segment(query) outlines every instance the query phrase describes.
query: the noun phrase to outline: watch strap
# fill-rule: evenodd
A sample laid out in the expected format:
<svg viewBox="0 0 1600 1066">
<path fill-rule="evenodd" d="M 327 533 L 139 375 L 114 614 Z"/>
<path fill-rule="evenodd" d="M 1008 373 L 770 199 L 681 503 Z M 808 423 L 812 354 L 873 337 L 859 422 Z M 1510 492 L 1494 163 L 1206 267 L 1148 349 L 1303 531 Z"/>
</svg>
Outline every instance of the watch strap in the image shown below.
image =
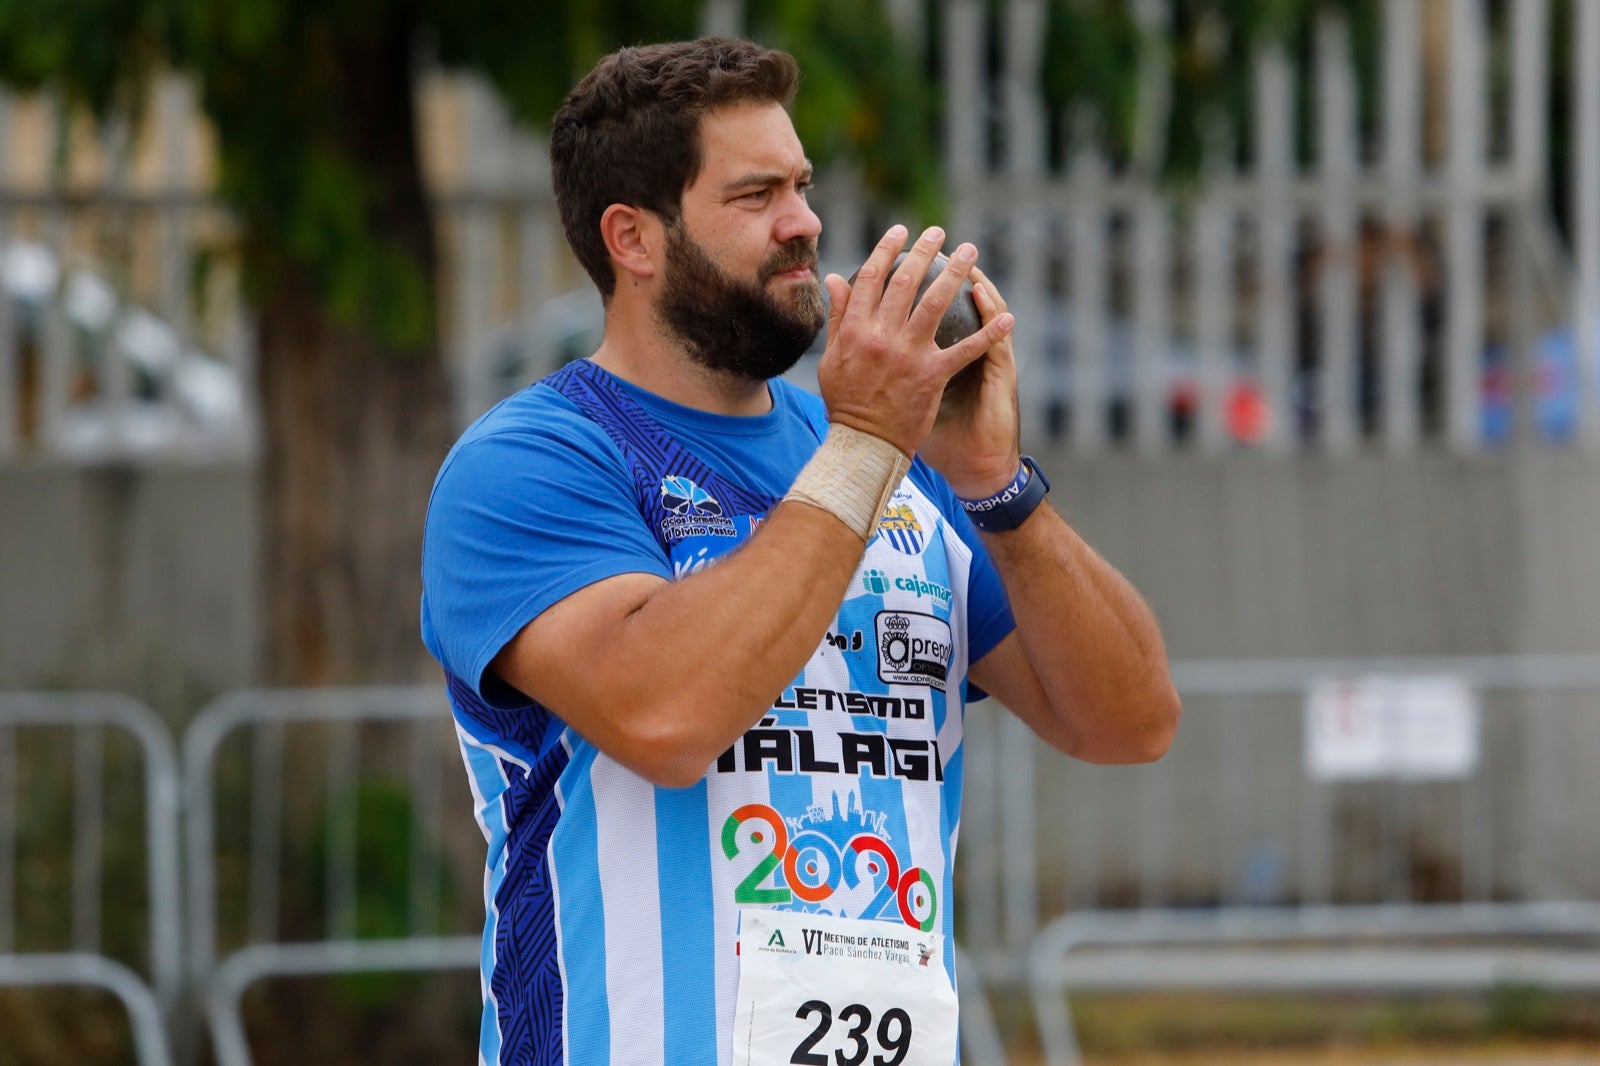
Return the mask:
<svg viewBox="0 0 1600 1066">
<path fill-rule="evenodd" d="M 1015 529 L 1035 511 L 1050 489 L 1050 483 L 1031 456 L 1023 455 L 1016 476 L 1010 484 L 993 495 L 980 499 L 957 498 L 976 528 L 984 532 L 1003 532 Z"/>
</svg>

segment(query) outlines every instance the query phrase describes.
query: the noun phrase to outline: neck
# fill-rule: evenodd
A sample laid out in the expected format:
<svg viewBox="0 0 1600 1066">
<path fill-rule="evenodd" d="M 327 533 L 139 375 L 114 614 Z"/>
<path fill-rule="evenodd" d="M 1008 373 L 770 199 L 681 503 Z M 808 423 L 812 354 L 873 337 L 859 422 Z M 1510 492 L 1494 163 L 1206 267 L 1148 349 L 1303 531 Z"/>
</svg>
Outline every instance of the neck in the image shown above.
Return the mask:
<svg viewBox="0 0 1600 1066">
<path fill-rule="evenodd" d="M 695 360 L 684 346 L 654 317 L 628 313 L 627 309 L 614 306 L 607 310 L 604 338 L 591 360 L 617 377 L 672 402 L 717 414 L 744 416 L 765 414 L 772 409 L 772 399 L 766 382 L 712 370 Z"/>
</svg>

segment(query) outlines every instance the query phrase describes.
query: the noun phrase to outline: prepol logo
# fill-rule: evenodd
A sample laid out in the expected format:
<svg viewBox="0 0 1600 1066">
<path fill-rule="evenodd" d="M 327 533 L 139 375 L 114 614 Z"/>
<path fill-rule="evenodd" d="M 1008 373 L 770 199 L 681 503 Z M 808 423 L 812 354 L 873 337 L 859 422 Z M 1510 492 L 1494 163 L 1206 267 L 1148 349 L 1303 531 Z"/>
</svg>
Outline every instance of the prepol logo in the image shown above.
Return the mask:
<svg viewBox="0 0 1600 1066">
<path fill-rule="evenodd" d="M 952 653 L 951 629 L 947 622 L 933 615 L 900 611 L 880 611 L 876 617 L 876 631 L 879 654 L 879 678 L 888 683 L 926 685 L 945 692 Z"/>
<path fill-rule="evenodd" d="M 868 569 L 863 572 L 862 578 L 864 586 L 869 592 L 880 595 L 887 593 L 891 586 L 889 578 L 883 571 L 876 569 Z"/>
</svg>

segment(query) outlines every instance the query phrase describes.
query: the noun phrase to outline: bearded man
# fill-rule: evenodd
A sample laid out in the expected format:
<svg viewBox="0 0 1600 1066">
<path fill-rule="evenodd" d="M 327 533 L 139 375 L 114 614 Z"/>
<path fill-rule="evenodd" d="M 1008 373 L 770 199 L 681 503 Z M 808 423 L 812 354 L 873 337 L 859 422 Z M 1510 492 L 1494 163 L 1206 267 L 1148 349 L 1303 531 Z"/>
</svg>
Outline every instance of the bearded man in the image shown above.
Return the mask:
<svg viewBox="0 0 1600 1066">
<path fill-rule="evenodd" d="M 960 803 L 964 703 L 988 691 L 1056 749 L 1095 762 L 1149 761 L 1166 750 L 1179 713 L 1157 625 L 1135 591 L 1043 501 L 1048 481 L 1020 451 L 1011 315 L 965 243 L 919 301 L 916 290 L 946 237 L 926 229 L 894 271 L 909 233 L 891 227 L 851 284 L 830 274 L 828 321 L 816 262 L 820 221 L 806 202 L 812 171 L 787 113 L 798 78 L 792 57 L 737 39 L 624 49 L 601 60 L 556 113 L 550 145 L 557 202 L 569 243 L 606 300 L 605 338 L 597 351 L 501 403 L 471 426 L 443 464 L 429 509 L 424 550 L 423 637 L 443 666 L 487 853 L 481 1056 L 483 1063 L 654 1064 L 878 1063 L 887 1066 L 957 1062 L 951 892 Z M 968 339 L 941 351 L 934 329 L 967 276 L 985 325 Z M 934 425 L 946 381 L 974 360 L 984 361 L 977 401 Z M 827 325 L 817 399 L 778 380 Z"/>
</svg>

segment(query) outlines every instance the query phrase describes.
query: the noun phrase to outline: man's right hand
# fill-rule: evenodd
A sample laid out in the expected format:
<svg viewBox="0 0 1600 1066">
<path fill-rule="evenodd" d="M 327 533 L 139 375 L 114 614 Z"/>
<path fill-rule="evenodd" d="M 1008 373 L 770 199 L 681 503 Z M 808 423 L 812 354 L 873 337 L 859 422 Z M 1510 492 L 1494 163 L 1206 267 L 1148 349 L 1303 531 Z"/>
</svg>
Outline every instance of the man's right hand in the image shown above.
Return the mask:
<svg viewBox="0 0 1600 1066">
<path fill-rule="evenodd" d="M 884 235 L 858 273 L 854 287 L 834 273 L 825 278 L 831 302 L 826 347 L 818 371 L 819 386 L 831 420 L 887 440 L 911 457 L 931 430 L 946 383 L 957 372 L 1008 335 L 1014 322 L 1009 314 L 997 316 L 976 333 L 948 349 L 940 349 L 933 338 L 939 323 L 977 259 L 976 248 L 964 242 L 949 258 L 949 264 L 917 302 L 916 291 L 946 239 L 939 226 L 926 229 L 885 286 L 883 281 L 905 244 L 907 230 L 896 224 Z"/>
</svg>

